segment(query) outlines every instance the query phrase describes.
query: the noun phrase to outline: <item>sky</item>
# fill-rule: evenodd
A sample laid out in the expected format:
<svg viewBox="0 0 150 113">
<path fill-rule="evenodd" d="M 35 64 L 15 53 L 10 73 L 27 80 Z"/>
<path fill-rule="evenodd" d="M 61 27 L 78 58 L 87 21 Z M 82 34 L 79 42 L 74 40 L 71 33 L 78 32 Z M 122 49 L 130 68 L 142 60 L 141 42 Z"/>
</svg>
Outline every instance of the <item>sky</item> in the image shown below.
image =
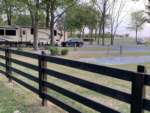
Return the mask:
<svg viewBox="0 0 150 113">
<path fill-rule="evenodd" d="M 129 35 L 135 37 L 135 31 L 132 31 L 125 28 L 128 26 L 128 25 L 130 21 L 130 15 L 132 12 L 145 10 L 145 5 L 147 2 L 147 0 L 140 0 L 137 2 L 136 3 L 131 0 L 129 0 L 127 3 L 125 8 L 129 9 L 133 9 L 127 14 L 129 15 L 125 18 L 128 18 L 126 19 L 122 22 L 118 28 L 116 33 L 119 34 L 126 34 L 126 33 L 131 34 Z M 144 24 L 143 28 L 144 26 L 144 29 L 143 30 L 138 32 L 138 37 L 150 37 L 150 24 Z M 90 31 L 86 28 L 85 31 L 87 33 Z M 104 31 L 109 32 L 110 32 L 110 29 L 107 29 Z"/>
</svg>

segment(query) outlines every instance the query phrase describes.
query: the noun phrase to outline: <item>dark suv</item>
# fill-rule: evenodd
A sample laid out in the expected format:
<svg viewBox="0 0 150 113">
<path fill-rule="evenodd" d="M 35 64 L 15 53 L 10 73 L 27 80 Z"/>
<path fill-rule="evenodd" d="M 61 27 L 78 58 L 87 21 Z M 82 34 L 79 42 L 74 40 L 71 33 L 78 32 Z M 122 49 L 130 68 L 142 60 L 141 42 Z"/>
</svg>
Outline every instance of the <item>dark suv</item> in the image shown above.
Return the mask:
<svg viewBox="0 0 150 113">
<path fill-rule="evenodd" d="M 70 38 L 72 39 L 68 39 L 67 41 L 62 41 L 61 44 L 62 46 L 66 46 L 67 47 L 71 45 L 73 45 L 73 47 L 76 43 L 76 46 L 83 47 L 81 46 L 85 43 L 84 42 L 82 39 L 76 38 Z"/>
</svg>

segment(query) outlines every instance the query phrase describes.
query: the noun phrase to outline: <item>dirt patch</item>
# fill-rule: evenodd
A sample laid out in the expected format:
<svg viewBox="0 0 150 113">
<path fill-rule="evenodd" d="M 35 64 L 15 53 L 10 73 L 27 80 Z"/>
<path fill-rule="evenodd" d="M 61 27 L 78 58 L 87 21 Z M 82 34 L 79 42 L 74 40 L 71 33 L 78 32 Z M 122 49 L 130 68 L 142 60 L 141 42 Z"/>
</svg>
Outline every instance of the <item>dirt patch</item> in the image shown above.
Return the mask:
<svg viewBox="0 0 150 113">
<path fill-rule="evenodd" d="M 14 86 L 14 84 L 12 83 L 5 83 L 4 86 L 8 88 L 13 88 Z"/>
</svg>

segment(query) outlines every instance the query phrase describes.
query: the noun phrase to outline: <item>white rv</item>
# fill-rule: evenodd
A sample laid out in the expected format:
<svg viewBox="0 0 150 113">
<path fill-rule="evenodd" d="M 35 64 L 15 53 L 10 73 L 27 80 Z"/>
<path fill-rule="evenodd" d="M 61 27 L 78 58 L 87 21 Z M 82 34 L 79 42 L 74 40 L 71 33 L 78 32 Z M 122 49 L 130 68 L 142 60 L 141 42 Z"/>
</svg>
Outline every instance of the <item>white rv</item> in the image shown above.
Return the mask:
<svg viewBox="0 0 150 113">
<path fill-rule="evenodd" d="M 11 26 L 0 26 L 0 44 L 26 44 L 28 45 L 33 44 L 34 40 L 33 35 L 33 28 L 29 27 L 25 27 Z M 50 36 L 50 28 L 39 28 L 38 31 L 38 43 L 43 42 L 43 44 L 50 44 L 51 37 Z M 59 42 L 62 37 L 62 33 L 61 30 L 57 29 L 54 29 L 54 41 L 57 42 L 57 41 Z"/>
</svg>

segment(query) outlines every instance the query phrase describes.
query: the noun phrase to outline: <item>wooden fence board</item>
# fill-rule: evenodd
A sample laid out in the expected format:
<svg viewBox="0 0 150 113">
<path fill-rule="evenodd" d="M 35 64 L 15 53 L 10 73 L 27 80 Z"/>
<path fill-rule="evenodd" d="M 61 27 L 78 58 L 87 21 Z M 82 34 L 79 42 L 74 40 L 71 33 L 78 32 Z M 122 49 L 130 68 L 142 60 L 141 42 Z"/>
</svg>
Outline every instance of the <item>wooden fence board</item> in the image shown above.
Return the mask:
<svg viewBox="0 0 150 113">
<path fill-rule="evenodd" d="M 5 51 L 5 48 L 0 48 L 0 51 Z"/>
<path fill-rule="evenodd" d="M 111 88 L 105 86 L 92 82 L 85 80 L 80 78 L 74 77 L 73 76 L 58 72 L 56 72 L 56 71 L 44 68 L 44 72 L 49 75 L 66 81 L 72 83 L 83 87 L 97 92 L 113 98 L 117 99 L 130 104 L 131 102 L 131 95 L 128 93 L 121 91 Z"/>
<path fill-rule="evenodd" d="M 65 110 L 69 112 L 70 113 L 84 113 L 80 111 L 75 108 L 74 108 L 71 106 L 63 102 L 52 96 L 48 94 L 44 93 L 44 97 L 51 102 Z"/>
<path fill-rule="evenodd" d="M 60 87 L 51 83 L 47 82 L 48 81 L 43 81 L 43 84 L 47 87 L 57 92 L 61 93 L 61 94 L 66 96 L 76 101 L 78 101 L 78 102 L 83 104 L 93 109 L 102 113 L 120 113 L 122 112 L 113 109 L 109 107 L 104 105 L 92 100 L 87 98 L 75 93 L 68 90 Z"/>
<path fill-rule="evenodd" d="M 9 49 L 8 48 L 8 52 L 19 55 L 24 56 L 31 58 L 38 59 L 38 54 L 31 53 L 27 52 L 20 51 Z"/>
<path fill-rule="evenodd" d="M 6 76 L 6 72 L 2 70 L 0 70 L 0 74 L 1 73 Z"/>
<path fill-rule="evenodd" d="M 33 82 L 39 83 L 39 79 L 36 77 L 24 72 L 14 68 L 10 66 L 8 68 L 12 71 L 21 75 L 22 76 L 23 76 L 29 79 L 35 81 Z"/>
<path fill-rule="evenodd" d="M 9 62 L 10 60 L 12 62 L 20 65 L 28 68 L 33 70 L 38 71 L 38 66 L 24 62 L 11 58 L 9 58 Z"/>
<path fill-rule="evenodd" d="M 146 111 L 150 111 L 150 99 L 144 98 L 143 101 L 143 109 L 148 110 Z"/>
<path fill-rule="evenodd" d="M 149 74 L 145 74 L 145 78 L 144 83 L 145 85 L 150 86 L 150 75 Z"/>
<path fill-rule="evenodd" d="M 5 64 L 0 62 L 0 66 L 4 67 L 5 69 L 6 67 L 6 65 Z"/>
<path fill-rule="evenodd" d="M 22 85 L 33 92 L 37 94 L 39 94 L 39 90 L 36 88 L 25 82 L 11 75 L 9 75 L 10 78 L 15 81 Z"/>
<path fill-rule="evenodd" d="M 0 54 L 0 58 L 4 60 L 5 60 L 5 56 L 1 55 Z"/>
<path fill-rule="evenodd" d="M 132 78 L 133 74 L 137 73 L 138 72 L 134 72 L 121 69 L 114 68 L 110 67 L 104 66 L 93 64 L 82 62 L 76 61 L 65 59 L 55 57 L 49 56 L 44 56 L 45 61 L 48 61 L 49 62 L 58 64 L 71 67 L 87 71 L 100 74 L 107 76 L 116 78 L 128 81 L 132 81 Z"/>
</svg>

